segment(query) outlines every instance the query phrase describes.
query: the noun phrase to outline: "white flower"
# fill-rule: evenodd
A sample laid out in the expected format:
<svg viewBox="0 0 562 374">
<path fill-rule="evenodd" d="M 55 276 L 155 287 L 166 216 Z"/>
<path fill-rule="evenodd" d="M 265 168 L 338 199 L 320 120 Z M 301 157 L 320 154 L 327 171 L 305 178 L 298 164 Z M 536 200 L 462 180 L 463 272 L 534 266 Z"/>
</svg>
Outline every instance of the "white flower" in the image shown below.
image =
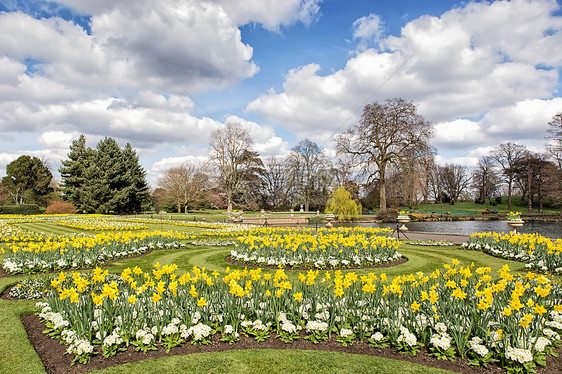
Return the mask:
<svg viewBox="0 0 562 374">
<path fill-rule="evenodd" d="M 196 325 L 189 328 L 188 331 L 189 335 L 192 336 L 194 341 L 200 341 L 209 336 L 212 330 L 210 326 L 200 323 Z"/>
<path fill-rule="evenodd" d="M 286 332 L 291 333 L 291 334 L 296 332 L 297 330 L 296 326 L 290 321 L 286 320 L 281 326 L 281 329 Z"/>
<path fill-rule="evenodd" d="M 340 331 L 340 336 L 343 338 L 347 338 L 352 336 L 353 335 L 353 331 L 351 329 L 343 328 Z"/>
<path fill-rule="evenodd" d="M 234 331 L 233 326 L 231 325 L 225 325 L 224 331 L 225 332 L 223 333 L 228 335 L 233 333 Z"/>
<path fill-rule="evenodd" d="M 445 333 L 447 331 L 447 327 L 444 323 L 440 322 L 435 325 L 435 330 L 439 333 Z"/>
<path fill-rule="evenodd" d="M 318 331 L 322 332 L 327 330 L 328 326 L 329 325 L 325 322 L 321 321 L 309 321 L 306 326 L 306 330 L 309 331 Z"/>
<path fill-rule="evenodd" d="M 515 348 L 508 346 L 506 350 L 506 358 L 521 363 L 529 362 L 533 361 L 533 356 L 531 351 L 530 350 Z"/>
</svg>

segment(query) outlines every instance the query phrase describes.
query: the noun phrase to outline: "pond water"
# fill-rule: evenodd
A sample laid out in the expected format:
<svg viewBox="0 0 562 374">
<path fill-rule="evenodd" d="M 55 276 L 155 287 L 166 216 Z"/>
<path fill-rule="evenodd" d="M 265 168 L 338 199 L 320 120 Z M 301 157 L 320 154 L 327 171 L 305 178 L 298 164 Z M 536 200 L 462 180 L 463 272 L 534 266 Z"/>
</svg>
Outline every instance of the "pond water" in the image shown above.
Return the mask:
<svg viewBox="0 0 562 374">
<path fill-rule="evenodd" d="M 475 232 L 507 232 L 512 230 L 504 221 L 444 221 L 442 222 L 410 222 L 405 226 L 411 231 L 469 235 Z M 543 236 L 554 239 L 558 238 L 562 238 L 562 222 L 528 222 L 516 231 L 523 233 L 537 233 Z M 347 224 L 337 224 L 334 226 L 388 227 L 396 228 L 396 224 L 390 223 L 349 223 Z"/>
</svg>

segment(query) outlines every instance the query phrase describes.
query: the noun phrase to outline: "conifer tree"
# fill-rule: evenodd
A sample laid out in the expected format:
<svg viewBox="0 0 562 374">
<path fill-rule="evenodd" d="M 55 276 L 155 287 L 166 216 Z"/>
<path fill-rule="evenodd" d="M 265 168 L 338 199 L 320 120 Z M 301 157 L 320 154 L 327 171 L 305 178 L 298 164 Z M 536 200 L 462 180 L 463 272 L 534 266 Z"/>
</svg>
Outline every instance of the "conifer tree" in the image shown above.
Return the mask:
<svg viewBox="0 0 562 374">
<path fill-rule="evenodd" d="M 63 194 L 63 198 L 73 204 L 79 213 L 84 213 L 85 195 L 84 189 L 86 179 L 85 172 L 91 162 L 93 156 L 93 152 L 90 148 L 86 148 L 86 139 L 84 135 L 80 135 L 78 139 L 73 141 L 70 147 L 70 151 L 67 155 L 68 159 L 61 161 L 61 166 L 59 169 L 61 176 L 61 181 L 60 188 Z"/>
<path fill-rule="evenodd" d="M 115 140 L 107 137 L 99 142 L 94 150 L 85 147 L 85 139 L 82 135 L 77 141 L 73 142 L 70 153 L 68 154 L 69 160 L 62 162 L 61 173 L 66 199 L 71 201 L 81 212 L 86 213 L 118 214 L 139 212 L 149 204 L 149 195 L 145 170 L 140 166 L 138 157 L 129 143 L 122 150 Z"/>
</svg>

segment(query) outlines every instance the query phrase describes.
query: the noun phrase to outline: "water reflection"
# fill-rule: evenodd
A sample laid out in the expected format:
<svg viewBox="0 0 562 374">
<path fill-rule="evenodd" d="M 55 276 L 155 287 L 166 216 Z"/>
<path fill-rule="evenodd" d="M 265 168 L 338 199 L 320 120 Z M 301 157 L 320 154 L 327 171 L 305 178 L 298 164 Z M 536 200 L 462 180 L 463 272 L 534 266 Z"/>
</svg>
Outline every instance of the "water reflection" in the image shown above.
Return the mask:
<svg viewBox="0 0 562 374">
<path fill-rule="evenodd" d="M 428 232 L 469 235 L 475 232 L 508 232 L 512 229 L 503 221 L 448 221 L 444 222 L 411 222 L 406 225 L 410 231 Z M 555 239 L 562 238 L 562 222 L 528 222 L 518 229 L 518 233 L 537 233 L 543 236 Z M 356 223 L 354 224 L 335 224 L 339 226 L 385 227 L 396 228 L 396 224 L 374 223 Z"/>
</svg>

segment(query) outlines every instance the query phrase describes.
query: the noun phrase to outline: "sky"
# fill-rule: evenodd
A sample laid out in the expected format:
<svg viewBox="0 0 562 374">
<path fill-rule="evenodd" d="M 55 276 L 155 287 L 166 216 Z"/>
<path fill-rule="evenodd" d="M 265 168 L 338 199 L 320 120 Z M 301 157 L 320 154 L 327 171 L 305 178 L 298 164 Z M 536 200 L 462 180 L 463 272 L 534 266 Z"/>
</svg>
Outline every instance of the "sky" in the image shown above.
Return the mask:
<svg viewBox="0 0 562 374">
<path fill-rule="evenodd" d="M 477 160 L 499 144 L 510 142 L 526 145 L 531 151 L 544 151 L 547 123 L 562 110 L 562 2 L 553 0 L 471 1 L 415 0 L 388 1 L 356 0 L 88 0 L 0 0 L 0 175 L 5 175 L 6 165 L 25 153 L 46 160 L 55 177 L 72 141 L 84 134 L 91 148 L 106 136 L 114 138 L 122 147 L 128 142 L 135 148 L 152 187 L 157 187 L 159 177 L 168 169 L 186 160 L 207 158 L 209 133 L 231 121 L 241 123 L 252 135 L 255 150 L 263 157 L 286 155 L 299 141 L 308 138 L 334 154 L 333 137 L 358 121 L 364 104 L 400 97 L 416 104 L 420 114 L 435 125 L 432 143 L 438 153 L 437 162 L 476 166 Z"/>
</svg>

